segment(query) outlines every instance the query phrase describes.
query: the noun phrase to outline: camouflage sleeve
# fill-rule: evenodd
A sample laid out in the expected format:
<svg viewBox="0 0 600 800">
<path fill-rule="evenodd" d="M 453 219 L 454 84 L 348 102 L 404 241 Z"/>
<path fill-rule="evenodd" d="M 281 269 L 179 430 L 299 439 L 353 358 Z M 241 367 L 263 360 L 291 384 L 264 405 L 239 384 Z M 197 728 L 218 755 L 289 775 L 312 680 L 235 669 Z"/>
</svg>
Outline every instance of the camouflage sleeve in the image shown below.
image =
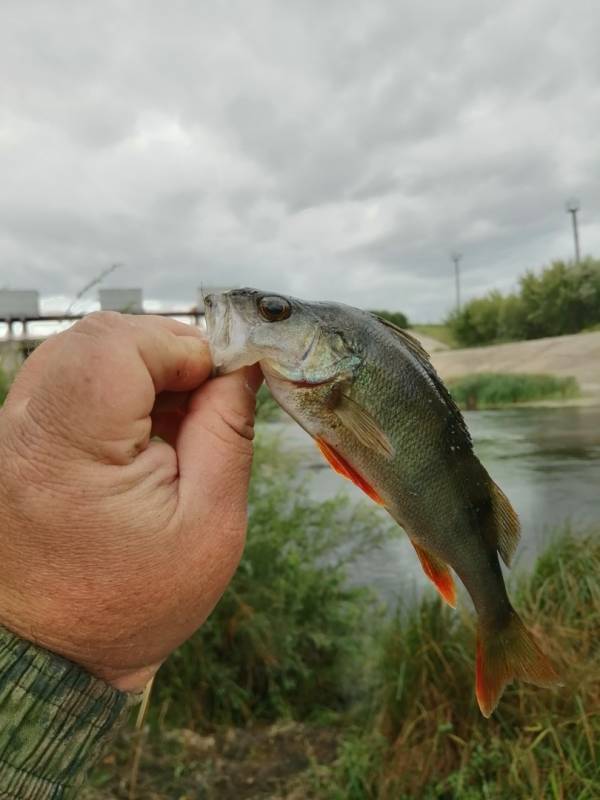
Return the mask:
<svg viewBox="0 0 600 800">
<path fill-rule="evenodd" d="M 29 643 L 0 628 L 0 798 L 8 800 L 59 800 L 76 797 L 87 770 L 93 765 L 116 730 L 125 718 L 128 705 L 139 696 L 121 692 L 89 674 L 76 665 Z"/>
</svg>

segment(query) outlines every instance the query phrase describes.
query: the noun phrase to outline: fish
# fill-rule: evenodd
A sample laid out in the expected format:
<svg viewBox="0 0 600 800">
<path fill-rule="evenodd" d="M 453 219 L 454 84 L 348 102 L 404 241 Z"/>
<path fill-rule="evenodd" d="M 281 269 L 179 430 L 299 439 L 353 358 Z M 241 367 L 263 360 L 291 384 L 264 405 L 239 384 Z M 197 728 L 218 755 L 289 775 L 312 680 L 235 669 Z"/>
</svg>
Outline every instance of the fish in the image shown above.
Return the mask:
<svg viewBox="0 0 600 800">
<path fill-rule="evenodd" d="M 258 362 L 274 399 L 311 436 L 333 469 L 359 487 L 371 500 L 383 507 L 408 535 L 424 571 L 448 605 L 456 606 L 455 573 L 468 591 L 477 615 L 475 694 L 481 713 L 488 718 L 497 706 L 506 685 L 516 678 L 544 687 L 556 686 L 560 677 L 534 635 L 525 627 L 508 596 L 499 559 L 509 567 L 520 537 L 520 521 L 509 500 L 477 458 L 465 420 L 420 343 L 405 330 L 367 311 L 335 302 L 310 302 L 275 293 L 245 288 L 205 296 L 207 336 L 215 369 L 221 375 Z"/>
</svg>

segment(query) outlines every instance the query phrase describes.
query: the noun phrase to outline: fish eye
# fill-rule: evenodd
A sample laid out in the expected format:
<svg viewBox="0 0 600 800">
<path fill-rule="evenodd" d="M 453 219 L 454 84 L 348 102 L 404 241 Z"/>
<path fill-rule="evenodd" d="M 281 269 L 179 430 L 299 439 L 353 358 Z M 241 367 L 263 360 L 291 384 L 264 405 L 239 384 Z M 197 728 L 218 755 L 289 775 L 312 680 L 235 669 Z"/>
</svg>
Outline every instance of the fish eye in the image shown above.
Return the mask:
<svg viewBox="0 0 600 800">
<path fill-rule="evenodd" d="M 269 322 L 281 321 L 286 319 L 290 316 L 292 308 L 290 303 L 284 298 L 276 296 L 264 296 L 258 302 L 258 310 L 263 319 Z"/>
</svg>

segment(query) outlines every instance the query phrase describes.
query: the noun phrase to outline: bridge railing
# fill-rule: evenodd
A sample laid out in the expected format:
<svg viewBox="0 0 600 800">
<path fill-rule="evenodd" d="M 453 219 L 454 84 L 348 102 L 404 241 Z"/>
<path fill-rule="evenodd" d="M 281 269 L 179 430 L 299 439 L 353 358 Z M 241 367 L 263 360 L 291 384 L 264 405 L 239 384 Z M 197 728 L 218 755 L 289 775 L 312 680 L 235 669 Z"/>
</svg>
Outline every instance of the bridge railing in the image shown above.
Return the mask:
<svg viewBox="0 0 600 800">
<path fill-rule="evenodd" d="M 30 329 L 30 324 L 47 323 L 59 326 L 76 322 L 91 312 L 84 313 L 28 315 L 8 316 L 0 316 L 0 326 L 5 326 L 4 336 L 0 336 L 0 339 L 9 340 L 27 340 L 44 338 L 54 332 L 53 330 L 33 335 Z M 198 326 L 205 313 L 197 309 L 188 309 L 186 310 L 173 310 L 150 312 L 136 312 L 142 315 L 150 314 L 156 316 L 188 319 Z M 21 325 L 21 336 L 15 336 L 15 327 Z"/>
</svg>

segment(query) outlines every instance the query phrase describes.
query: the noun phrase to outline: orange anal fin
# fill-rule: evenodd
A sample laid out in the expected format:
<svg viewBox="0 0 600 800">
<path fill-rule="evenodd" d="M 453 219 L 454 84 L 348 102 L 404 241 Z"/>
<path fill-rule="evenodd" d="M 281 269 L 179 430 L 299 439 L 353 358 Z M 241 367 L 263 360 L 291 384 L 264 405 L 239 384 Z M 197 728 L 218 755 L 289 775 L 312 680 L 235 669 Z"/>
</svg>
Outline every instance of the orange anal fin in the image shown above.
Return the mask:
<svg viewBox="0 0 600 800">
<path fill-rule="evenodd" d="M 452 607 L 456 608 L 456 593 L 454 581 L 448 565 L 422 548 L 414 542 L 412 542 L 426 575 L 433 582 L 443 599 Z"/>
<path fill-rule="evenodd" d="M 314 437 L 317 445 L 326 459 L 334 470 L 341 475 L 351 481 L 370 497 L 373 501 L 381 505 L 385 505 L 384 501 L 378 494 L 354 469 L 333 447 L 320 437 Z"/>
</svg>

